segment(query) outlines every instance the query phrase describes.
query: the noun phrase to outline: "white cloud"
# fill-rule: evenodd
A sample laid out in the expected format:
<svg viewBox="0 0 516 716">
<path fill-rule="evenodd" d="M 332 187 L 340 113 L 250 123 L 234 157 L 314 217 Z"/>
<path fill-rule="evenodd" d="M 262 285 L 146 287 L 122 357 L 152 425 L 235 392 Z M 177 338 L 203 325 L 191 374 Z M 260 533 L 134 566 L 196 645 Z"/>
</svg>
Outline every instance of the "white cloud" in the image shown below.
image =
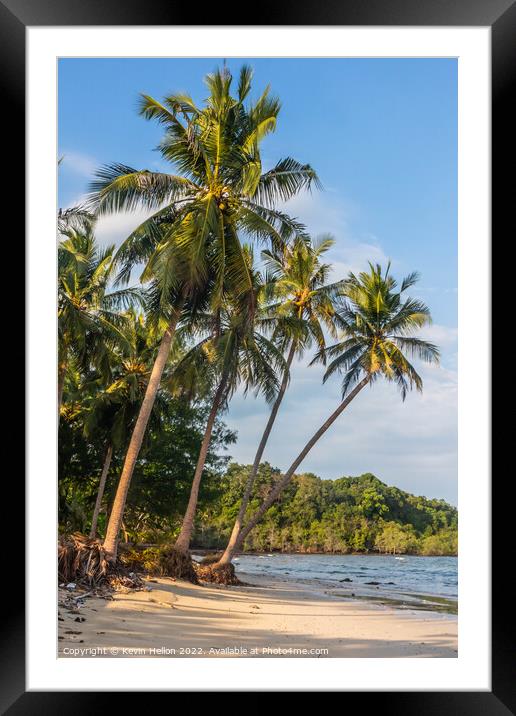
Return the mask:
<svg viewBox="0 0 516 716">
<path fill-rule="evenodd" d="M 419 332 L 420 337 L 426 340 L 434 343 L 443 348 L 449 348 L 456 345 L 458 337 L 458 332 L 457 328 L 436 324 L 431 324 L 422 328 Z"/>
<path fill-rule="evenodd" d="M 94 158 L 88 155 L 74 151 L 68 151 L 64 150 L 60 155 L 62 159 L 60 166 L 61 171 L 69 171 L 75 174 L 91 179 L 99 165 L 99 162 Z"/>
<path fill-rule="evenodd" d="M 312 192 L 298 195 L 288 202 L 282 207 L 286 212 L 302 221 L 314 237 L 324 234 L 331 234 L 335 240 L 335 244 L 327 254 L 327 261 L 333 264 L 333 268 L 331 280 L 336 280 L 346 276 L 349 271 L 357 272 L 366 269 L 369 261 L 386 265 L 389 260 L 375 236 L 369 235 L 359 238 L 353 236 L 349 226 L 349 219 L 357 209 L 346 200 L 332 192 Z"/>
<path fill-rule="evenodd" d="M 103 246 L 114 244 L 118 247 L 139 225 L 153 214 L 156 210 L 142 209 L 136 211 L 126 212 L 119 212 L 111 214 L 106 214 L 99 217 L 96 226 L 96 235 L 99 245 Z M 68 202 L 68 207 L 82 206 L 86 203 L 88 198 L 87 194 L 80 194 L 72 200 Z"/>
<path fill-rule="evenodd" d="M 96 235 L 100 245 L 104 245 L 114 244 L 118 246 L 144 221 L 155 212 L 155 210 L 141 210 L 130 212 L 120 212 L 115 214 L 105 215 L 98 218 L 96 229 Z"/>
</svg>

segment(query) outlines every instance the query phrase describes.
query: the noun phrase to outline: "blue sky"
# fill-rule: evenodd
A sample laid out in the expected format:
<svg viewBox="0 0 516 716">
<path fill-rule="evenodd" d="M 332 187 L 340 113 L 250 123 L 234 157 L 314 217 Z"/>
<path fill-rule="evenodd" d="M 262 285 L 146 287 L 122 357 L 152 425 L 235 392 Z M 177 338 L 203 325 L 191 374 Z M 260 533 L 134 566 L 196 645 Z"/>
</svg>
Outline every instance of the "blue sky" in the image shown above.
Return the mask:
<svg viewBox="0 0 516 716">
<path fill-rule="evenodd" d="M 267 168 L 286 155 L 313 165 L 322 180 L 323 191 L 297 197 L 284 207 L 307 224 L 314 235 L 331 232 L 337 241 L 331 255 L 336 278 L 366 267 L 368 260 L 392 263 L 392 271 L 397 277 L 418 269 L 422 281 L 411 291 L 429 303 L 435 323 L 425 333 L 442 347 L 442 365 L 437 368 L 421 367 L 425 385 L 424 395 L 411 395 L 403 405 L 392 385 L 381 385 L 361 395 L 306 459 L 303 468 L 328 479 L 372 470 L 382 480 L 416 493 L 456 502 L 457 461 L 456 406 L 457 378 L 457 65 L 454 59 L 258 59 L 231 59 L 226 62 L 235 75 L 244 60 L 253 66 L 255 94 L 268 84 L 283 102 L 276 133 L 265 140 L 262 154 Z M 161 99 L 167 92 L 185 90 L 200 104 L 207 93 L 201 79 L 222 60 L 203 59 L 64 59 L 59 62 L 59 154 L 65 156 L 59 172 L 59 206 L 68 206 L 82 200 L 94 169 L 102 163 L 121 162 L 140 168 L 167 170 L 155 148 L 162 128 L 139 117 L 135 109 L 140 91 Z M 292 382 L 265 457 L 273 464 L 285 469 L 309 437 L 339 400 L 338 380 L 321 387 L 321 369 L 306 367 L 307 360 L 293 368 Z M 251 462 L 268 413 L 263 401 L 236 396 L 225 420 L 239 431 L 239 440 L 230 453 L 241 462 Z M 105 218 L 97 229 L 101 242 L 120 242 L 142 217 L 125 215 Z"/>
</svg>

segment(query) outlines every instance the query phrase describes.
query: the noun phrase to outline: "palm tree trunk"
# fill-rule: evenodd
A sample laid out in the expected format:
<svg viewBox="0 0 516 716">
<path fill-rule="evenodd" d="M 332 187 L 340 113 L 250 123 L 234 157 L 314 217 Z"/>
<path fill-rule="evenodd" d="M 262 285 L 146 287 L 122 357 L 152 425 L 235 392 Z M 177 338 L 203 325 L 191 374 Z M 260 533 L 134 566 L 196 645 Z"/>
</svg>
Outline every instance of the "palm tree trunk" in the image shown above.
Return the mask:
<svg viewBox="0 0 516 716">
<path fill-rule="evenodd" d="M 366 375 L 355 387 L 317 431 L 309 441 L 284 475 L 276 484 L 254 515 L 241 531 L 237 540 L 236 549 L 240 549 L 248 535 L 275 501 L 290 481 L 296 470 L 314 445 L 340 415 L 362 389 L 370 381 L 370 376 Z"/>
<path fill-rule="evenodd" d="M 199 454 L 190 494 L 188 505 L 184 516 L 180 533 L 175 544 L 176 549 L 183 552 L 188 552 L 192 535 L 200 485 L 213 429 L 214 424 L 221 402 L 227 380 L 227 376 L 223 375 L 216 392 L 213 400 Z"/>
<path fill-rule="evenodd" d="M 66 373 L 66 365 L 63 363 L 61 363 L 58 368 L 58 392 L 57 396 L 58 400 L 58 419 L 59 419 L 63 396 L 65 375 Z"/>
<path fill-rule="evenodd" d="M 118 537 L 121 526 L 128 491 L 136 463 L 141 447 L 149 419 L 160 385 L 161 379 L 170 351 L 178 320 L 182 309 L 182 304 L 177 309 L 164 334 L 154 363 L 144 397 L 129 444 L 113 504 L 103 545 L 107 555 L 112 561 L 116 561 Z"/>
<path fill-rule="evenodd" d="M 290 369 L 296 350 L 296 341 L 293 339 L 287 359 L 282 381 L 278 395 L 274 404 L 255 457 L 251 472 L 246 483 L 239 512 L 236 518 L 231 535 L 225 550 L 222 556 L 218 562 L 219 565 L 230 563 L 233 558 L 245 515 L 261 460 L 264 451 L 278 412 L 287 387 L 290 373 Z"/>
<path fill-rule="evenodd" d="M 107 449 L 101 474 L 97 496 L 92 518 L 91 527 L 89 536 L 92 540 L 96 537 L 98 517 L 100 512 L 106 482 L 111 462 L 113 452 L 113 448 L 110 443 L 107 448 Z"/>
</svg>

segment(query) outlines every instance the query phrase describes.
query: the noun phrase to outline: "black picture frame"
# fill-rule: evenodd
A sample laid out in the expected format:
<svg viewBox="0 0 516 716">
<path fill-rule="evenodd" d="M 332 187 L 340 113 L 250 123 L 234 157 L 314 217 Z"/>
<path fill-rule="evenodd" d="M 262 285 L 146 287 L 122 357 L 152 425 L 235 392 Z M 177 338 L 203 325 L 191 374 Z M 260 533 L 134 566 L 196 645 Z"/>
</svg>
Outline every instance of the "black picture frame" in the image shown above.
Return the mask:
<svg viewBox="0 0 516 716">
<path fill-rule="evenodd" d="M 300 0 L 296 3 L 265 0 L 260 5 L 260 15 L 269 22 L 248 21 L 236 3 L 225 2 L 222 13 L 220 6 L 203 7 L 204 26 L 257 24 L 276 25 L 448 26 L 490 26 L 492 33 L 492 235 L 502 242 L 502 232 L 506 234 L 514 212 L 514 179 L 507 180 L 503 169 L 516 167 L 513 135 L 516 119 L 510 88 L 515 85 L 516 65 L 516 3 L 512 0 L 345 0 L 322 3 L 316 0 Z M 25 211 L 23 193 L 19 188 L 24 185 L 25 31 L 28 26 L 163 25 L 191 25 L 191 7 L 166 0 L 124 0 L 123 4 L 114 0 L 0 0 L 0 50 L 4 114 L 8 119 L 9 141 L 3 141 L 2 158 L 9 171 L 2 172 L 3 196 L 8 198 L 9 209 L 18 217 L 17 233 L 21 238 Z M 346 707 L 360 698 L 360 708 L 376 708 L 402 716 L 444 714 L 487 714 L 495 716 L 516 713 L 515 647 L 511 639 L 511 616 L 503 584 L 508 575 L 502 530 L 506 520 L 493 518 L 493 548 L 492 631 L 492 690 L 488 692 L 351 692 L 344 695 Z M 99 712 L 99 694 L 94 692 L 25 692 L 25 614 L 23 604 L 13 600 L 2 628 L 2 648 L 0 652 L 0 708 L 13 716 L 20 714 L 90 714 Z M 492 493 L 493 515 L 504 516 L 510 486 L 498 487 L 495 482 Z M 24 503 L 24 486 L 19 474 L 11 481 L 9 502 L 19 504 Z M 120 694 L 103 693 L 101 700 L 118 701 Z M 15 548 L 19 558 L 23 548 L 19 530 Z M 140 700 L 139 693 L 131 693 L 132 706 L 138 708 Z M 22 345 L 15 358 L 23 366 Z M 21 575 L 16 576 L 16 589 L 19 596 Z M 15 246 L 18 262 L 23 247 Z M 18 391 L 17 402 L 24 404 Z M 236 18 L 238 22 L 228 22 L 228 18 Z"/>
</svg>

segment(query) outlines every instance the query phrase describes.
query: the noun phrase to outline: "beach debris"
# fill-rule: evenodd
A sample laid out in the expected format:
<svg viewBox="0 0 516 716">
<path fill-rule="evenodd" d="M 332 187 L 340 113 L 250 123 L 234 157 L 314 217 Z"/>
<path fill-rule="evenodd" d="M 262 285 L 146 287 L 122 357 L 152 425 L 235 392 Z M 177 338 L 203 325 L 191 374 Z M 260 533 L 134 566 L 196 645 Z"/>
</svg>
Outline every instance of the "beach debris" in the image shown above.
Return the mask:
<svg viewBox="0 0 516 716">
<path fill-rule="evenodd" d="M 353 580 L 349 578 L 346 578 L 339 580 L 339 582 L 353 582 Z"/>
<path fill-rule="evenodd" d="M 161 550 L 160 561 L 160 566 L 164 575 L 188 581 L 198 585 L 198 575 L 191 557 L 189 553 L 179 550 L 174 547 L 169 547 Z"/>
<path fill-rule="evenodd" d="M 94 588 L 94 590 L 78 596 L 82 600 L 94 592 L 96 596 L 100 596 L 96 590 L 101 587 L 113 590 L 131 590 L 142 589 L 144 585 L 141 577 L 133 571 L 131 571 L 119 560 L 115 563 L 108 561 L 102 544 L 99 540 L 90 538 L 78 532 L 61 537 L 58 546 L 58 571 L 59 577 L 67 586 L 67 591 L 74 591 L 80 583 Z"/>
<path fill-rule="evenodd" d="M 99 541 L 91 539 L 80 533 L 74 533 L 71 535 L 60 539 L 58 547 L 58 565 L 59 575 L 67 581 L 72 577 L 79 578 L 89 584 L 97 584 L 105 580 L 109 568 L 104 549 Z M 72 582 L 66 586 L 75 590 L 76 584 Z"/>
<path fill-rule="evenodd" d="M 365 582 L 366 585 L 372 585 L 376 586 L 381 584 L 380 582 L 372 581 L 368 581 L 370 582 Z"/>
<path fill-rule="evenodd" d="M 127 569 L 145 572 L 152 575 L 174 579 L 182 579 L 197 584 L 198 580 L 191 554 L 176 549 L 173 545 L 166 544 L 141 550 L 135 547 L 129 550 L 121 551 L 120 559 Z M 143 585 L 142 589 L 148 591 L 152 588 Z"/>
<path fill-rule="evenodd" d="M 215 564 L 200 564 L 196 565 L 196 571 L 199 578 L 201 581 L 215 584 L 229 586 L 239 586 L 243 584 L 236 575 L 234 566 L 230 563 L 226 564 Z"/>
</svg>

